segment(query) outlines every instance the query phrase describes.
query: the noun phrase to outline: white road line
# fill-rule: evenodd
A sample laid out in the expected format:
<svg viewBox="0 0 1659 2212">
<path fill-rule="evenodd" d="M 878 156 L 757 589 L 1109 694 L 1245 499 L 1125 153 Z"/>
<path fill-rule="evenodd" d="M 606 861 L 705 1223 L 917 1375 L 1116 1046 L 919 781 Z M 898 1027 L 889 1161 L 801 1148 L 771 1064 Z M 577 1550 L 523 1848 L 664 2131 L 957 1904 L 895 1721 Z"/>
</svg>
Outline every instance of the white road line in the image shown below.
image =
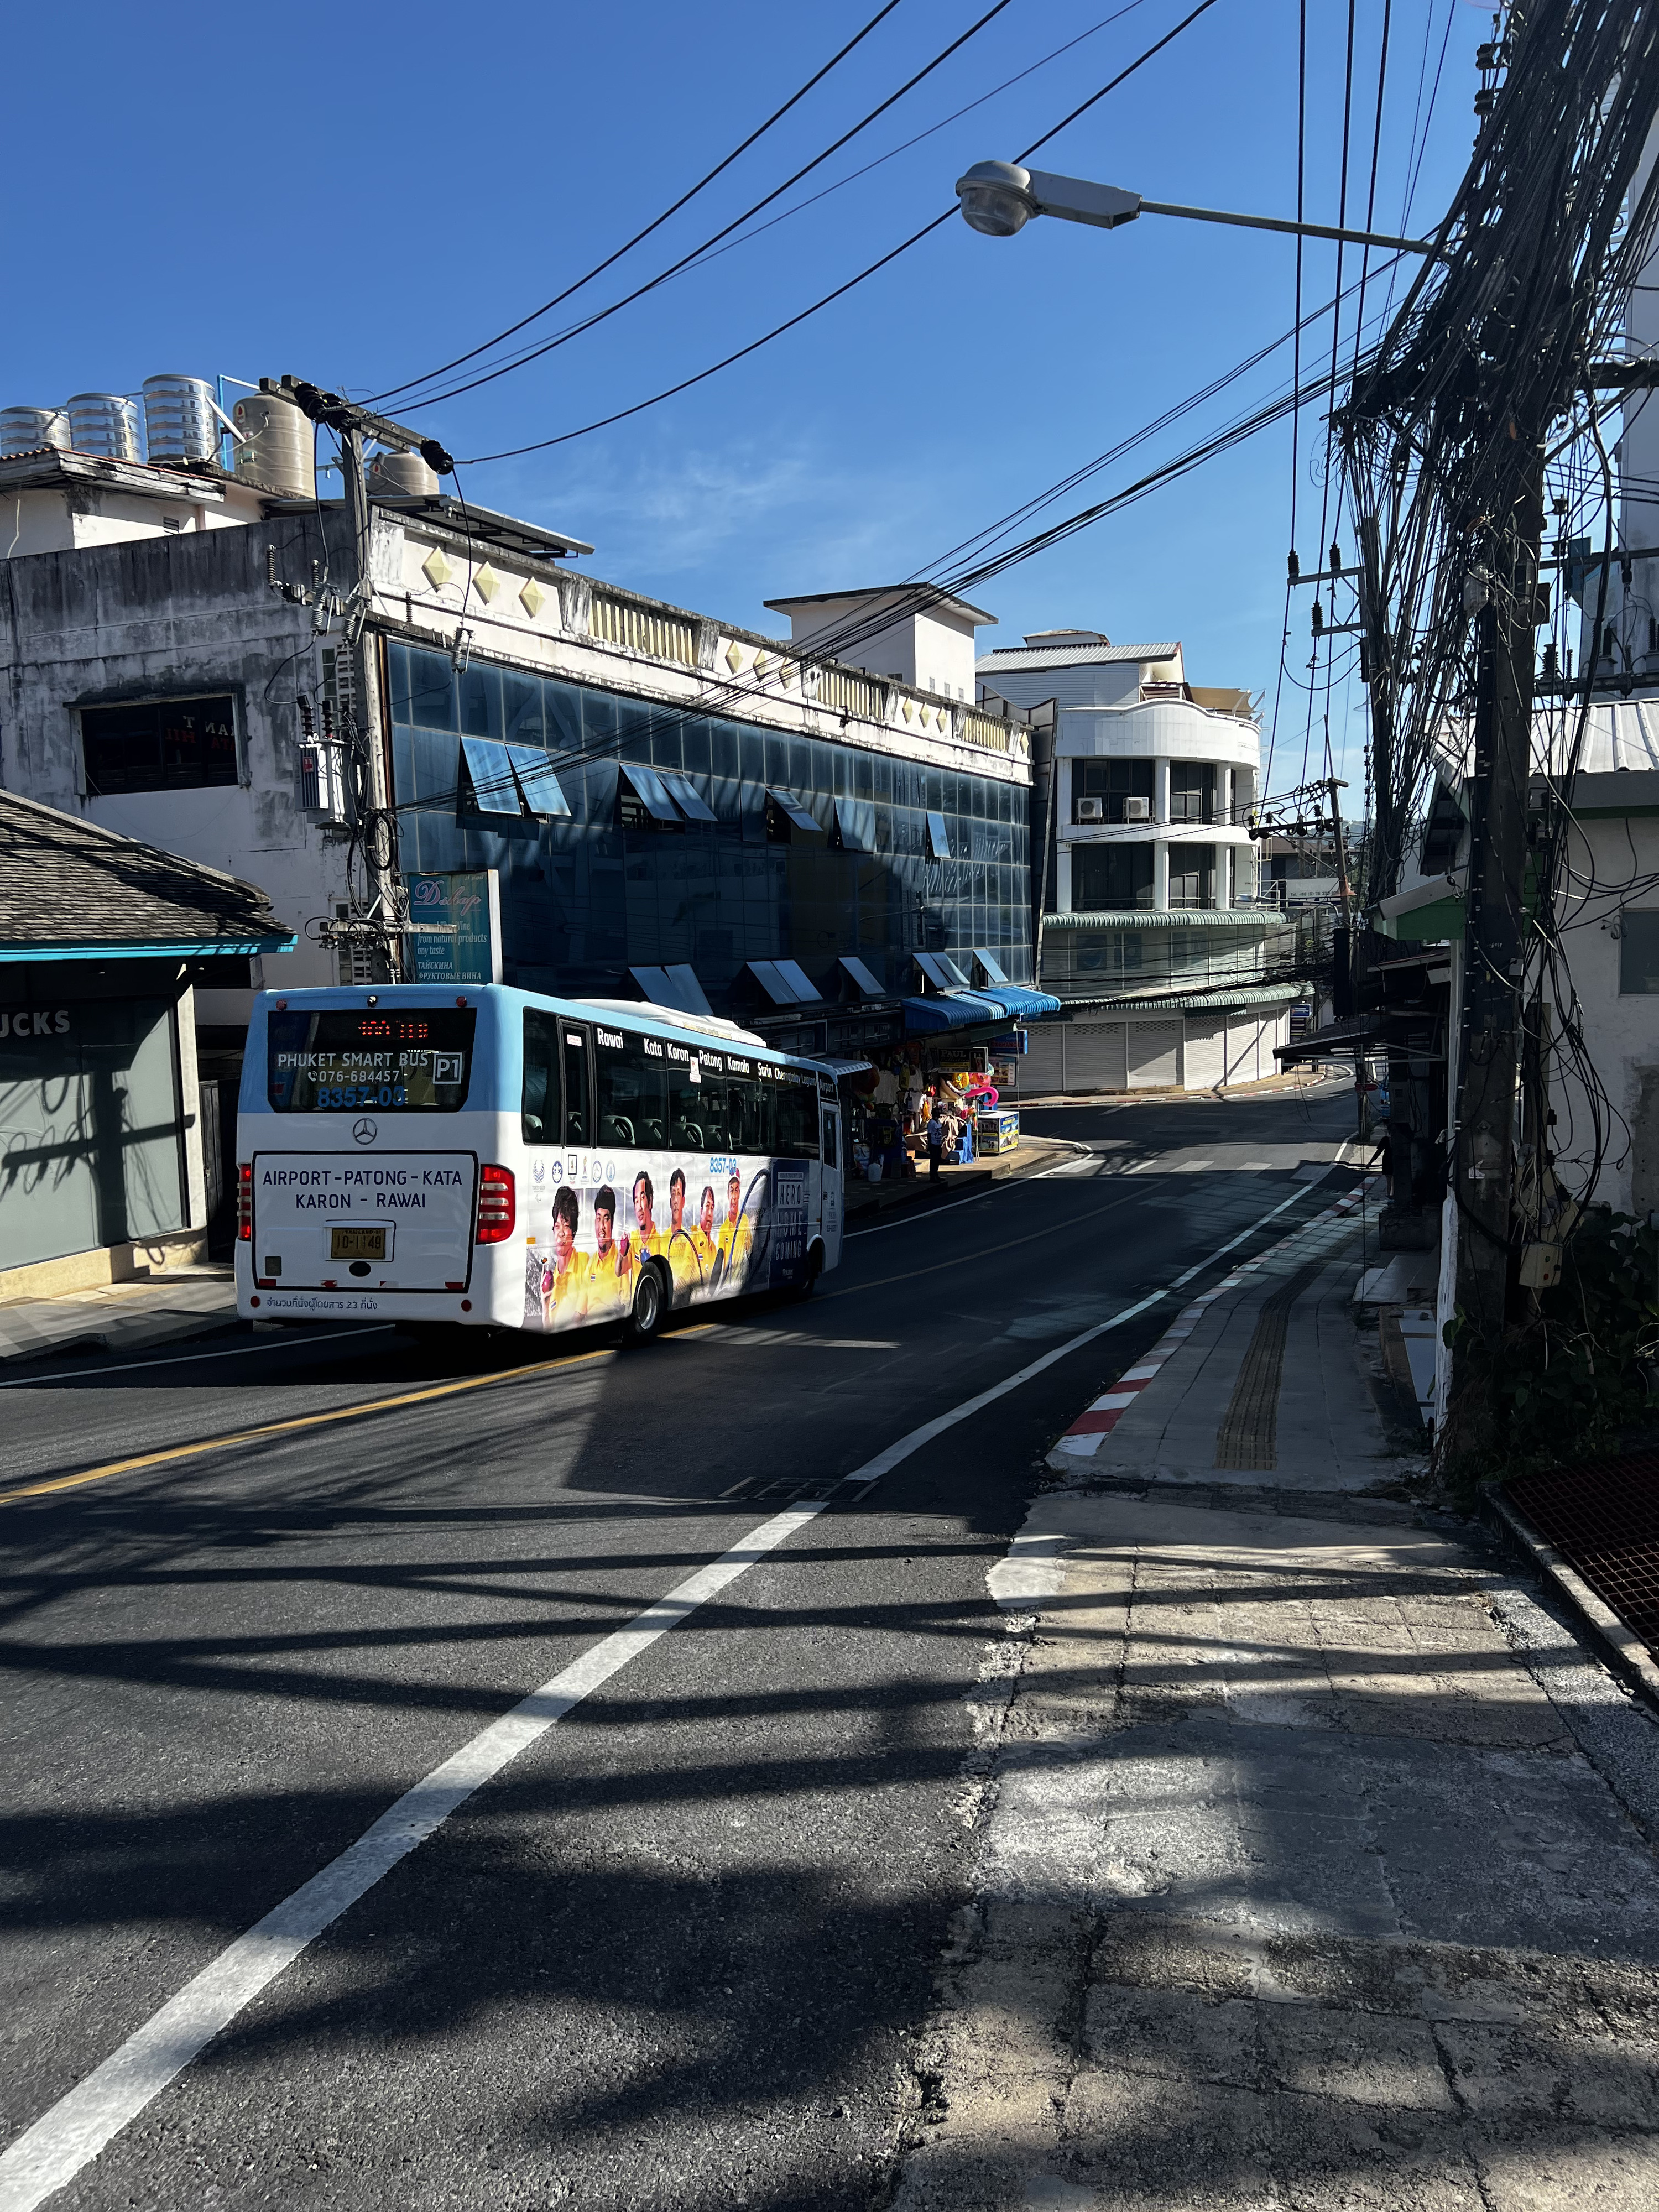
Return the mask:
<svg viewBox="0 0 1659 2212">
<path fill-rule="evenodd" d="M 286 1342 L 248 1343 L 219 1352 L 180 1354 L 168 1358 L 124 1363 L 92 1370 L 79 1370 L 58 1375 L 37 1375 L 0 1381 L 0 1389 L 44 1382 L 64 1383 L 86 1380 L 99 1381 L 110 1375 L 233 1357 L 242 1357 L 255 1352 L 281 1348 L 292 1349 L 301 1343 L 317 1344 L 341 1339 L 390 1332 L 398 1325 L 390 1322 L 311 1337 L 290 1336 Z"/>
<path fill-rule="evenodd" d="M 742 1541 L 595 1645 L 477 1735 L 404 1794 L 349 1847 L 219 1954 L 81 2083 L 64 2095 L 0 2155 L 0 2212 L 29 2212 L 68 2183 L 312 1942 L 454 1812 L 584 1698 L 809 1522 L 823 1509 L 820 1500 L 796 1505 L 757 1526 Z"/>
<path fill-rule="evenodd" d="M 1074 1158 L 1024 1176 L 1010 1176 L 994 1182 L 990 1188 L 945 1205 L 930 1207 L 921 1212 L 907 1214 L 898 1220 L 845 1231 L 843 1242 L 905 1226 L 915 1225 L 920 1221 L 931 1219 L 945 1212 L 982 1201 L 1007 1189 L 1020 1187 L 1063 1173 L 1073 1171 L 1085 1162 Z M 1092 1158 L 1104 1158 L 1103 1154 L 1089 1156 Z"/>
</svg>

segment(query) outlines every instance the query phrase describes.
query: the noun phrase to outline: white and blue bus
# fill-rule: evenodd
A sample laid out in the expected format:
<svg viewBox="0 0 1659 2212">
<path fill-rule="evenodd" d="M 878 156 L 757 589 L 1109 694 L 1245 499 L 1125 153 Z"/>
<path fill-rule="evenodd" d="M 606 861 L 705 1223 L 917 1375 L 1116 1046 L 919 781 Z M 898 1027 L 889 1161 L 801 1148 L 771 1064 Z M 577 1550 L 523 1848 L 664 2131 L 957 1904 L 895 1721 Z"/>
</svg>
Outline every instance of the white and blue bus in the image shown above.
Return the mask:
<svg viewBox="0 0 1659 2212">
<path fill-rule="evenodd" d="M 842 1127 L 833 1077 L 729 1023 L 628 1002 L 561 1000 L 501 986 L 394 986 L 258 994 L 250 1025 L 240 1101 L 236 1264 L 239 1312 L 249 1318 L 282 1321 L 361 1317 L 550 1331 L 615 1322 L 649 1337 L 666 1311 L 763 1289 L 803 1292 L 840 1258 L 843 1197 Z"/>
</svg>

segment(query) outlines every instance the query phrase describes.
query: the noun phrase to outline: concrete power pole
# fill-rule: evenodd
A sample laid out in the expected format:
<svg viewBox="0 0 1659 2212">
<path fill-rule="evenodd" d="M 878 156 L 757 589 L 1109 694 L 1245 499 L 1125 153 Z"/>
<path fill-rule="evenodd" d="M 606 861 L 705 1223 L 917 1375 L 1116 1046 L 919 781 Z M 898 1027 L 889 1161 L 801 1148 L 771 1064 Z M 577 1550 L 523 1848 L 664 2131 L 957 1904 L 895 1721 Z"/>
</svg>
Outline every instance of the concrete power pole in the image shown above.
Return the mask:
<svg viewBox="0 0 1659 2212">
<path fill-rule="evenodd" d="M 398 981 L 402 967 L 402 942 L 398 924 L 405 918 L 384 739 L 377 640 L 367 620 L 371 592 L 372 515 L 366 483 L 363 431 L 359 424 L 349 422 L 340 428 L 348 512 L 351 524 L 354 575 L 349 623 L 356 638 L 352 649 L 353 689 L 356 702 L 357 738 L 365 756 L 368 821 L 363 848 L 373 914 L 384 928 L 385 980 Z"/>
<path fill-rule="evenodd" d="M 1510 515 L 1493 519 L 1490 568 L 1472 569 L 1465 599 L 1477 614 L 1477 658 L 1468 907 L 1451 1170 L 1456 1212 L 1455 1302 L 1465 1327 L 1453 1350 L 1446 1416 L 1447 1443 L 1455 1455 L 1478 1445 L 1492 1427 L 1492 1405 L 1486 1379 L 1509 1314 L 1512 1280 L 1516 1120 L 1522 1048 L 1526 922 L 1523 908 L 1538 574 L 1544 519 L 1542 446 L 1534 440 L 1534 459 Z"/>
</svg>

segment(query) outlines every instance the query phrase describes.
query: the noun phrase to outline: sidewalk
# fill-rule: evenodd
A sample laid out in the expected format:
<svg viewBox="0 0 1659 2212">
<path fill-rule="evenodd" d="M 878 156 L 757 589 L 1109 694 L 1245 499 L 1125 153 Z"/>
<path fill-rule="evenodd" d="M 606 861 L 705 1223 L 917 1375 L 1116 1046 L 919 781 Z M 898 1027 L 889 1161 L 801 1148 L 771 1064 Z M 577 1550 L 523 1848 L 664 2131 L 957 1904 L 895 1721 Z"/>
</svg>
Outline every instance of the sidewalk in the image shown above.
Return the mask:
<svg viewBox="0 0 1659 2212">
<path fill-rule="evenodd" d="M 1350 1215 L 1332 1214 L 1182 1316 L 1144 1376 L 1133 1370 L 1052 1455 L 1060 1486 L 1038 1499 L 991 1586 L 1007 1618 L 977 1696 L 983 1748 L 970 1763 L 977 1869 L 914 2066 L 914 2111 L 899 2151 L 901 2212 L 1637 2212 L 1659 2198 L 1659 1729 L 1476 1533 L 1410 1505 L 1378 1361 L 1352 1318 L 1360 1240 Z"/>
<path fill-rule="evenodd" d="M 235 1288 L 230 1267 L 205 1263 L 173 1269 L 158 1280 L 130 1282 L 46 1299 L 0 1302 L 0 1364 L 57 1358 L 92 1350 L 134 1354 L 157 1345 L 201 1334 L 235 1322 Z"/>
</svg>

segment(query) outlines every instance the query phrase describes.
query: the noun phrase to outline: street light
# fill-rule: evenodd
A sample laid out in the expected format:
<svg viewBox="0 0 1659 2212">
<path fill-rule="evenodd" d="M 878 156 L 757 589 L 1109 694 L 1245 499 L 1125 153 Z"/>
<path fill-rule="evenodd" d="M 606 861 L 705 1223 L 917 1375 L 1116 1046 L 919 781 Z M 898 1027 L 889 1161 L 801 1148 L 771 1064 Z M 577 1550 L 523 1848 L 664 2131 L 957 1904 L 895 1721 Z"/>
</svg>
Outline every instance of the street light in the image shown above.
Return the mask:
<svg viewBox="0 0 1659 2212">
<path fill-rule="evenodd" d="M 1013 237 L 1034 216 L 1047 216 L 1109 229 L 1136 220 L 1142 213 L 1168 216 L 1435 256 L 1442 250 L 1436 242 L 1304 222 L 1153 202 L 1127 190 L 999 161 L 976 163 L 956 184 L 963 217 L 975 230 L 992 237 Z"/>
</svg>

